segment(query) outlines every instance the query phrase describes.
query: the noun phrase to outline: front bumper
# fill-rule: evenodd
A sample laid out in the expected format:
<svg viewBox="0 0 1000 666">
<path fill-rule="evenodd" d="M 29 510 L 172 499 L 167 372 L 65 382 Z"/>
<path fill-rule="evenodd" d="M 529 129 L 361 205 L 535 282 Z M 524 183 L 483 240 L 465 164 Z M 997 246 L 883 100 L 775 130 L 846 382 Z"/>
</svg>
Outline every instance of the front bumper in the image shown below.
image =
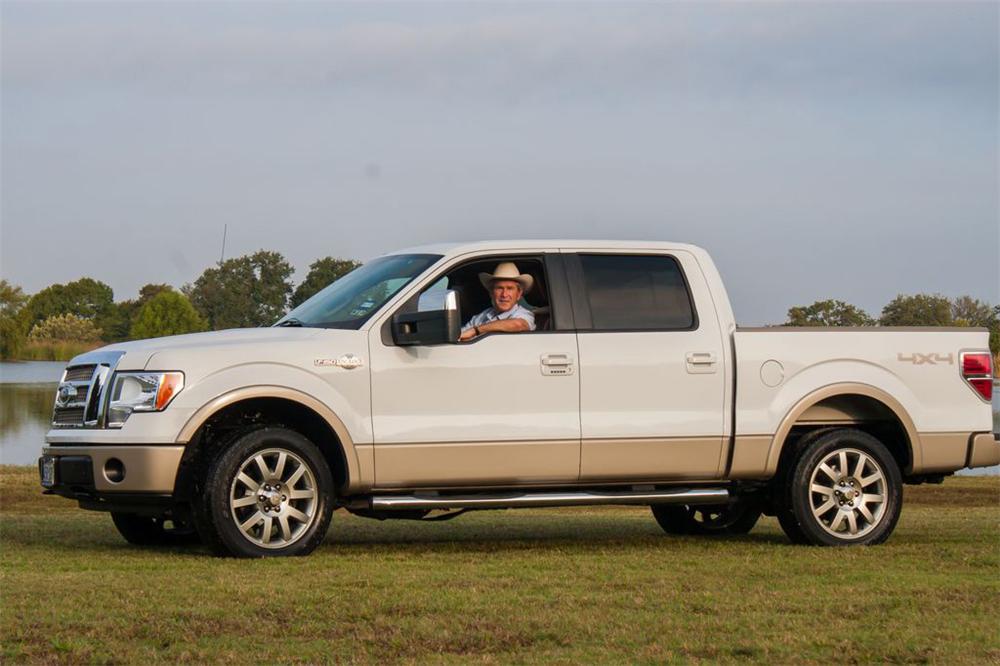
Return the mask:
<svg viewBox="0 0 1000 666">
<path fill-rule="evenodd" d="M 981 433 L 970 436 L 966 467 L 972 468 L 977 467 L 986 467 L 1000 464 L 1000 435 L 993 433 Z"/>
<path fill-rule="evenodd" d="M 55 475 L 51 485 L 42 487 L 47 491 L 66 496 L 76 496 L 89 493 L 128 494 L 132 493 L 166 495 L 173 493 L 178 470 L 185 446 L 141 446 L 137 445 L 103 446 L 85 446 L 44 447 L 39 462 L 40 474 L 46 458 L 53 458 L 50 464 L 54 467 Z"/>
</svg>

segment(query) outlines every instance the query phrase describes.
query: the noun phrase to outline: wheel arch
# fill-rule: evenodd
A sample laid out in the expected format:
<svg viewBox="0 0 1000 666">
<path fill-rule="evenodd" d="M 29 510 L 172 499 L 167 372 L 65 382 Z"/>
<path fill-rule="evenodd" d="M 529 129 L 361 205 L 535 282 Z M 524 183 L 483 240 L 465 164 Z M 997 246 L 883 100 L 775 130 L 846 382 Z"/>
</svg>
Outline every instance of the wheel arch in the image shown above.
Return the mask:
<svg viewBox="0 0 1000 666">
<path fill-rule="evenodd" d="M 775 474 L 790 442 L 794 442 L 803 432 L 834 427 L 857 427 L 864 424 L 885 423 L 896 432 L 888 432 L 889 441 L 884 442 L 896 459 L 904 475 L 922 469 L 921 446 L 918 432 L 909 414 L 900 402 L 887 392 L 877 387 L 860 383 L 838 383 L 815 389 L 796 402 L 781 420 L 770 444 L 766 466 L 768 477 Z"/>
<path fill-rule="evenodd" d="M 176 438 L 176 442 L 185 446 L 174 494 L 191 487 L 193 472 L 201 463 L 202 455 L 209 443 L 206 436 L 214 424 L 252 412 L 263 413 L 267 418 L 285 421 L 284 425 L 310 438 L 321 450 L 329 463 L 340 493 L 349 494 L 366 485 L 371 485 L 372 466 L 362 459 L 343 421 L 324 403 L 312 396 L 299 390 L 281 386 L 261 385 L 236 389 L 217 396 L 197 410 L 187 421 Z"/>
</svg>

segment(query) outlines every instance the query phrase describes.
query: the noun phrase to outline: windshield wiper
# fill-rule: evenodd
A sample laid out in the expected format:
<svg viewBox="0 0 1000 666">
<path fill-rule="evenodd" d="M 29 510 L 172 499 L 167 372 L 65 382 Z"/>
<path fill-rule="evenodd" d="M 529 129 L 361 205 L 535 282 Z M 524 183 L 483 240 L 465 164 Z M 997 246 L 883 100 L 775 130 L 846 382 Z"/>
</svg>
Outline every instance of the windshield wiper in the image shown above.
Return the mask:
<svg viewBox="0 0 1000 666">
<path fill-rule="evenodd" d="M 275 326 L 282 327 L 303 327 L 304 325 L 302 321 L 298 319 L 294 318 L 289 318 L 280 322 Z"/>
</svg>

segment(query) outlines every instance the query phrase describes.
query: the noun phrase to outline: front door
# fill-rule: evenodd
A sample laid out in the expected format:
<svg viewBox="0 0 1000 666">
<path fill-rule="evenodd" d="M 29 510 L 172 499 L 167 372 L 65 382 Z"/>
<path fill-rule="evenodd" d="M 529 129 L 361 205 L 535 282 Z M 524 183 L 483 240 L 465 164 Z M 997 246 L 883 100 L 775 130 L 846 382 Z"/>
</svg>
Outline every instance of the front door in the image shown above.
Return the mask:
<svg viewBox="0 0 1000 666">
<path fill-rule="evenodd" d="M 369 335 L 370 348 L 376 488 L 495 486 L 573 482 L 578 479 L 580 459 L 579 379 L 576 340 L 574 331 L 542 330 L 520 333 L 493 333 L 465 343 L 422 346 L 395 346 L 376 326 Z M 477 284 L 463 286 L 468 289 L 483 289 Z"/>
</svg>

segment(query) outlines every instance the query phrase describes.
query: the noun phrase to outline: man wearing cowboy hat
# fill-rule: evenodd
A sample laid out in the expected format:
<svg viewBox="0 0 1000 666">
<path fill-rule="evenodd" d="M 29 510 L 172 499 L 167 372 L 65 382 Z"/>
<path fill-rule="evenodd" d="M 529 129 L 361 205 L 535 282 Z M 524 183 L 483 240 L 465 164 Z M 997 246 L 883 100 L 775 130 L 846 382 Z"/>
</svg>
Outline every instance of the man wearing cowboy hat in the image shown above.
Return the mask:
<svg viewBox="0 0 1000 666">
<path fill-rule="evenodd" d="M 519 332 L 535 330 L 534 316 L 532 312 L 518 303 L 522 295 L 532 287 L 533 279 L 531 275 L 521 274 L 513 262 L 503 262 L 498 265 L 492 274 L 480 273 L 480 281 L 491 294 L 492 306 L 471 318 L 462 329 L 460 340 L 468 340 L 488 332 Z"/>
</svg>

